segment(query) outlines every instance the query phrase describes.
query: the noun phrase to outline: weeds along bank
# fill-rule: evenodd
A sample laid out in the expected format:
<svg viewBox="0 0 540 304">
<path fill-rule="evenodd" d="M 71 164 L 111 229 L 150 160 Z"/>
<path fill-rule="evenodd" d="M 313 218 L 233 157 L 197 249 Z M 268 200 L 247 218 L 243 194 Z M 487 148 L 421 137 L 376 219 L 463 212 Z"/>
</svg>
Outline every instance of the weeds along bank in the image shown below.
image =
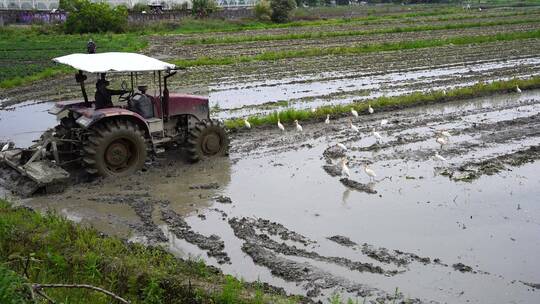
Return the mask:
<svg viewBox="0 0 540 304">
<path fill-rule="evenodd" d="M 347 115 L 353 110 L 363 114 L 367 113 L 368 107 L 372 107 L 378 111 L 386 111 L 401 108 L 436 103 L 440 103 L 505 93 L 514 92 L 519 88 L 527 90 L 540 88 L 540 77 L 533 77 L 529 79 L 514 79 L 506 81 L 499 81 L 491 83 L 479 83 L 471 86 L 459 88 L 447 91 L 435 91 L 423 93 L 417 92 L 406 95 L 391 97 L 382 97 L 359 103 L 354 103 L 347 105 L 324 106 L 313 110 L 290 109 L 263 116 L 255 116 L 247 118 L 252 126 L 276 124 L 279 118 L 281 122 L 292 122 L 296 120 L 306 120 L 313 119 L 322 121 L 328 115 L 338 116 Z M 229 129 L 236 129 L 243 128 L 245 124 L 244 119 L 237 119 L 224 122 Z"/>
<path fill-rule="evenodd" d="M 266 285 L 248 284 L 226 275 L 200 261 L 187 261 L 178 259 L 163 249 L 156 247 L 148 247 L 138 244 L 128 243 L 120 239 L 106 236 L 92 229 L 79 226 L 54 214 L 42 215 L 26 208 L 12 207 L 8 202 L 0 200 L 0 303 L 34 303 L 32 296 L 41 304 L 47 301 L 29 287 L 33 284 L 86 284 L 107 290 L 133 303 L 297 303 L 299 299 L 285 297 Z M 40 290 L 53 300 L 68 303 L 112 303 L 112 298 L 103 293 L 81 288 L 44 288 Z"/>
</svg>

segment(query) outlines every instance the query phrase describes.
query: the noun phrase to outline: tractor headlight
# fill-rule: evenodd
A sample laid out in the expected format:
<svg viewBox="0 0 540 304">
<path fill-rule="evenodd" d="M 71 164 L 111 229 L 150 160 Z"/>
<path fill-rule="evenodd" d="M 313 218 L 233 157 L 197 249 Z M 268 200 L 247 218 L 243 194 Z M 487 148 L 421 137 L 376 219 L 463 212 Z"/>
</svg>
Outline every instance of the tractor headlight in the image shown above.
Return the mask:
<svg viewBox="0 0 540 304">
<path fill-rule="evenodd" d="M 78 124 L 85 128 L 89 126 L 93 120 L 92 119 L 87 117 L 83 115 L 84 116 L 79 117 L 76 121 Z"/>
</svg>

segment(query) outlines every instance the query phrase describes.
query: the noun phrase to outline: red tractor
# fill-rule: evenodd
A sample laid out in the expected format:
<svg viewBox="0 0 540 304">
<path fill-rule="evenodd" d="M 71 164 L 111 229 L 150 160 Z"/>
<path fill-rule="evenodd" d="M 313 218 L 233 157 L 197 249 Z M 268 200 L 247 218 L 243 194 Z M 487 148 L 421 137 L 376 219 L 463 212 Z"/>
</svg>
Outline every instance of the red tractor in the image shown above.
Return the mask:
<svg viewBox="0 0 540 304">
<path fill-rule="evenodd" d="M 63 168 L 69 164 L 82 163 L 88 173 L 103 176 L 123 176 L 128 175 L 142 168 L 149 153 L 155 153 L 171 146 L 185 147 L 189 160 L 193 162 L 211 157 L 227 155 L 229 142 L 227 133 L 221 123 L 210 118 L 208 98 L 198 96 L 170 93 L 167 86 L 168 79 L 177 73 L 177 68 L 171 64 L 139 54 L 127 53 L 102 53 L 98 54 L 74 54 L 52 59 L 56 62 L 68 65 L 79 71 L 75 78 L 80 85 L 84 100 L 58 102 L 49 112 L 57 116 L 60 124 L 43 135 L 41 141 L 27 149 L 16 149 L 4 152 L 0 157 L 0 161 L 26 176 L 36 183 L 36 189 L 66 178 Z M 106 75 L 123 73 L 122 91 L 111 90 L 105 91 L 105 104 L 100 100 L 89 100 L 84 83 L 88 79 L 86 73 L 96 74 L 97 91 L 102 92 L 99 83 L 107 85 Z M 154 95 L 148 95 L 146 86 L 138 83 L 145 73 L 154 83 Z M 111 103 L 111 97 L 107 93 L 120 95 L 117 102 Z"/>
</svg>

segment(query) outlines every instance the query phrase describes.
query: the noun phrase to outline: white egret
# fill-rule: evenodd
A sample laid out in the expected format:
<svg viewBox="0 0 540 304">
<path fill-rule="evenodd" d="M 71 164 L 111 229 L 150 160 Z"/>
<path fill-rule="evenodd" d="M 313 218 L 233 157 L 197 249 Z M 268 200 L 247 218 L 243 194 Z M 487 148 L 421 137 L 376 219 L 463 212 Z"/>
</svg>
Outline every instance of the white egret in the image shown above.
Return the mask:
<svg viewBox="0 0 540 304">
<path fill-rule="evenodd" d="M 285 131 L 285 129 L 282 123 L 281 124 L 279 117 L 278 120 L 277 124 L 278 128 L 282 131 Z"/>
<path fill-rule="evenodd" d="M 376 176 L 376 174 L 374 170 L 368 167 L 368 165 L 364 165 L 364 171 L 370 178 L 370 182 L 373 179 L 374 180 Z"/>
<path fill-rule="evenodd" d="M 441 135 L 447 138 L 450 138 L 452 136 L 451 133 L 447 132 L 449 131 L 444 130 L 440 132 Z"/>
<path fill-rule="evenodd" d="M 345 151 L 349 149 L 345 146 L 345 145 L 341 143 L 337 143 L 336 146 L 337 146 L 343 150 L 345 150 Z"/>
<path fill-rule="evenodd" d="M 516 91 L 517 93 L 521 93 L 523 91 L 518 87 L 520 86 L 516 85 Z"/>
<path fill-rule="evenodd" d="M 383 126 L 387 124 L 388 124 L 388 120 L 387 119 L 383 119 L 380 121 L 380 125 Z"/>
<path fill-rule="evenodd" d="M 446 89 L 443 89 L 442 91 L 443 95 L 447 95 L 447 93 Z"/>
<path fill-rule="evenodd" d="M 374 109 L 372 108 L 370 104 L 368 104 L 368 110 L 369 114 L 373 114 L 374 113 Z"/>
<path fill-rule="evenodd" d="M 437 137 L 436 140 L 436 142 L 440 144 L 441 148 L 442 149 L 444 145 L 446 145 L 448 143 L 448 139 L 445 137 Z"/>
<path fill-rule="evenodd" d="M 9 148 L 9 142 L 5 144 L 2 148 L 1 152 L 4 152 L 8 150 Z"/>
<path fill-rule="evenodd" d="M 251 125 L 247 119 L 244 119 L 244 124 L 246 128 L 251 129 Z"/>
<path fill-rule="evenodd" d="M 314 113 L 316 112 L 316 109 L 315 108 L 311 108 L 311 112 Z"/>
<path fill-rule="evenodd" d="M 347 176 L 345 177 L 350 178 L 350 171 L 348 167 L 347 166 L 347 160 L 344 158 L 342 158 L 341 161 L 341 174 Z"/>
<path fill-rule="evenodd" d="M 372 130 L 372 134 L 376 139 L 377 143 L 380 143 L 382 141 L 383 137 L 373 128 Z"/>
<path fill-rule="evenodd" d="M 355 118 L 359 118 L 357 117 L 359 116 L 357 111 L 352 108 L 351 109 L 351 113 Z"/>
<path fill-rule="evenodd" d="M 445 162 L 446 162 L 446 159 L 437 152 L 436 151 L 434 157 L 438 160 Z"/>
<path fill-rule="evenodd" d="M 298 120 L 295 120 L 296 129 L 298 132 L 302 132 L 303 130 L 302 126 L 298 123 Z"/>
<path fill-rule="evenodd" d="M 352 122 L 353 121 L 349 119 L 349 126 L 351 129 L 352 130 L 355 132 L 359 132 L 359 128 L 355 126 Z"/>
<path fill-rule="evenodd" d="M 327 115 L 324 123 L 328 125 L 330 122 L 330 117 L 328 113 Z"/>
</svg>

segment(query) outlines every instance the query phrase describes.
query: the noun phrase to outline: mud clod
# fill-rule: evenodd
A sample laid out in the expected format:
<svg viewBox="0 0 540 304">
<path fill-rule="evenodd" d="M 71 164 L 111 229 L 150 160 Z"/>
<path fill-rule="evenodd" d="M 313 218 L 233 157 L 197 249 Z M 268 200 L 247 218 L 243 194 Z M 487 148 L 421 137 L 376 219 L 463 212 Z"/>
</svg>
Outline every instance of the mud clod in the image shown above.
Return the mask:
<svg viewBox="0 0 540 304">
<path fill-rule="evenodd" d="M 527 149 L 518 151 L 513 153 L 507 154 L 477 162 L 470 162 L 463 164 L 456 168 L 448 168 L 441 172 L 442 175 L 449 176 L 452 180 L 459 181 L 472 181 L 484 175 L 493 175 L 505 170 L 509 167 L 514 167 L 523 165 L 534 161 L 540 159 L 540 146 L 532 146 Z"/>
<path fill-rule="evenodd" d="M 219 184 L 217 183 L 209 183 L 207 184 L 193 185 L 188 188 L 191 189 L 200 189 L 204 190 L 217 189 L 219 188 Z"/>
<path fill-rule="evenodd" d="M 323 169 L 332 177 L 341 176 L 341 169 L 335 165 L 323 165 Z"/>
<path fill-rule="evenodd" d="M 232 204 L 232 202 L 231 198 L 230 198 L 226 196 L 225 196 L 222 195 L 218 196 L 214 198 L 216 202 L 224 204 Z"/>
<path fill-rule="evenodd" d="M 540 283 L 531 283 L 529 282 L 519 281 L 523 284 L 527 286 L 531 287 L 536 290 L 539 290 L 540 288 Z"/>
<path fill-rule="evenodd" d="M 375 194 L 378 192 L 369 185 L 367 184 L 363 184 L 348 178 L 342 178 L 341 177 L 340 182 L 347 187 L 358 191 L 363 192 L 370 194 Z"/>
<path fill-rule="evenodd" d="M 452 265 L 452 267 L 456 270 L 462 272 L 471 272 L 473 271 L 472 267 L 465 265 L 462 263 L 457 263 Z"/>
<path fill-rule="evenodd" d="M 325 149 L 323 153 L 323 156 L 328 159 L 336 159 L 346 157 L 346 155 L 345 150 L 344 150 L 336 145 L 334 145 Z"/>
<path fill-rule="evenodd" d="M 219 264 L 230 263 L 230 259 L 224 251 L 224 243 L 219 236 L 215 235 L 207 236 L 194 232 L 184 219 L 180 215 L 169 209 L 161 211 L 161 219 L 166 223 L 173 234 L 177 237 L 197 246 L 201 249 L 207 252 L 208 256 L 216 258 Z"/>
<path fill-rule="evenodd" d="M 348 247 L 352 247 L 358 245 L 347 237 L 343 236 L 336 235 L 334 236 L 326 238 L 337 243 L 344 246 Z"/>
</svg>

